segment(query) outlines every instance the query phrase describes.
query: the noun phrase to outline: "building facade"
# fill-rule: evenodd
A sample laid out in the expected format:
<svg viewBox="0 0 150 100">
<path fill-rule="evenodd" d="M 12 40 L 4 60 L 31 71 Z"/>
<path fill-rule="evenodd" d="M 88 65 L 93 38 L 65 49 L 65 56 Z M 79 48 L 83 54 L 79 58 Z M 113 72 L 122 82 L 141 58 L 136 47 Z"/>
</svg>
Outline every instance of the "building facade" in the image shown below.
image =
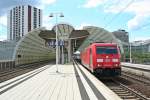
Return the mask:
<svg viewBox="0 0 150 100">
<path fill-rule="evenodd" d="M 119 30 L 112 32 L 115 36 L 117 38 L 121 40 L 122 42 L 129 43 L 129 36 L 128 32 L 124 31 L 126 30 L 120 29 Z"/>
<path fill-rule="evenodd" d="M 145 40 L 143 41 L 135 41 L 131 43 L 132 45 L 132 51 L 137 52 L 147 53 L 150 52 L 150 40 Z"/>
<path fill-rule="evenodd" d="M 42 26 L 42 11 L 40 9 L 33 7 L 29 5 L 25 6 L 23 5 L 21 6 L 17 6 L 12 9 L 8 12 L 7 23 L 7 28 L 8 26 L 7 32 L 8 36 L 7 34 L 7 39 L 9 40 L 13 40 L 17 41 L 26 34 L 33 29 L 38 28 Z"/>
</svg>

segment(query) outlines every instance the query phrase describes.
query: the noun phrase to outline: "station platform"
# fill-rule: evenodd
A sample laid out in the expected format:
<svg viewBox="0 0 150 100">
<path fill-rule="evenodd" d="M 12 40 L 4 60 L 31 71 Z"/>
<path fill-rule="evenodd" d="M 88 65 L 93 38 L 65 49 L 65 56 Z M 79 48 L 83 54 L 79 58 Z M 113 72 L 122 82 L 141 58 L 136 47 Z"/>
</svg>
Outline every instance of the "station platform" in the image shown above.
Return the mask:
<svg viewBox="0 0 150 100">
<path fill-rule="evenodd" d="M 121 62 L 123 72 L 124 71 L 133 73 L 137 75 L 146 77 L 150 79 L 150 65 L 134 64 L 132 63 Z"/>
<path fill-rule="evenodd" d="M 59 73 L 56 73 L 56 66 L 54 65 L 47 65 L 42 68 L 36 69 L 36 70 L 17 77 L 7 81 L 0 83 L 0 100 L 121 100 L 118 96 L 102 83 L 97 79 L 90 73 L 87 70 L 80 66 L 74 66 L 71 64 L 67 64 L 69 65 L 59 65 L 58 68 Z"/>
<path fill-rule="evenodd" d="M 150 70 L 150 65 L 138 64 L 131 63 L 123 62 L 122 61 L 121 65 L 129 67 L 137 68 L 145 70 Z"/>
</svg>

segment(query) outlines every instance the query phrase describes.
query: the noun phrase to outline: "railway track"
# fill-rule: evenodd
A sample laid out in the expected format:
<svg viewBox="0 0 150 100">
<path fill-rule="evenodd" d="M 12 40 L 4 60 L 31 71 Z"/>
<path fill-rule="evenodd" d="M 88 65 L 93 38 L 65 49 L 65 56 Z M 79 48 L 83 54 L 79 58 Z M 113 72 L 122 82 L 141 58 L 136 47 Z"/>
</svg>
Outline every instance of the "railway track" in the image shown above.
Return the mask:
<svg viewBox="0 0 150 100">
<path fill-rule="evenodd" d="M 119 96 L 124 100 L 150 100 L 148 98 L 139 93 L 138 93 L 132 89 L 125 85 L 120 82 L 117 82 L 119 81 L 114 79 L 111 79 L 107 80 L 103 80 L 104 84 L 107 86 Z"/>
<path fill-rule="evenodd" d="M 123 71 L 122 76 L 114 78 L 99 78 L 100 82 L 101 81 L 113 91 L 124 100 L 150 100 L 150 98 L 146 97 L 146 96 L 136 91 L 134 90 L 136 89 L 130 88 L 130 85 L 134 85 L 136 84 L 133 82 L 131 82 L 131 80 L 135 80 L 137 84 L 137 82 L 141 82 L 141 83 L 146 85 L 143 87 L 148 86 L 147 88 L 150 88 L 150 83 L 149 79 L 147 79 L 143 77 L 136 76 L 136 77 L 133 75 L 126 73 L 124 73 Z M 137 86 L 140 87 L 140 86 L 141 85 Z"/>
<path fill-rule="evenodd" d="M 133 90 L 137 91 L 142 94 L 145 95 L 145 96 L 150 98 L 150 79 L 144 76 L 140 76 L 133 73 L 127 72 L 122 71 L 122 73 L 121 78 L 131 81 L 132 83 L 133 84 L 129 85 L 129 87 L 135 89 Z"/>
<path fill-rule="evenodd" d="M 124 100 L 150 100 L 150 98 L 147 98 L 150 96 L 149 93 L 144 92 L 146 91 L 150 91 L 150 90 L 146 90 L 149 89 L 150 89 L 150 80 L 144 77 L 142 77 L 135 75 L 131 73 L 130 74 L 128 73 L 122 72 L 122 75 L 119 77 L 108 79 L 100 79 L 101 81 L 113 91 Z M 142 90 L 138 90 L 139 87 Z"/>
<path fill-rule="evenodd" d="M 149 92 L 150 90 L 150 80 L 144 77 L 141 77 L 137 75 L 130 73 L 124 72 L 123 71 L 121 76 L 116 78 L 112 78 L 109 80 L 102 80 L 104 83 L 106 85 L 113 91 L 121 97 L 122 99 L 127 100 L 150 100 L 150 98 L 147 97 L 150 97 L 149 93 L 146 93 L 146 91 Z"/>
<path fill-rule="evenodd" d="M 147 77 L 137 75 L 129 72 L 122 71 L 122 77 L 127 79 L 128 78 L 129 78 L 136 81 L 140 82 L 147 86 L 150 86 L 150 79 L 146 78 Z"/>
<path fill-rule="evenodd" d="M 41 63 L 35 63 L 27 65 L 19 66 L 18 68 L 14 68 L 14 69 L 3 72 L 0 73 L 0 83 L 6 81 L 7 80 L 15 77 L 23 74 L 38 68 L 43 66 L 46 64 L 43 62 L 39 62 Z"/>
</svg>

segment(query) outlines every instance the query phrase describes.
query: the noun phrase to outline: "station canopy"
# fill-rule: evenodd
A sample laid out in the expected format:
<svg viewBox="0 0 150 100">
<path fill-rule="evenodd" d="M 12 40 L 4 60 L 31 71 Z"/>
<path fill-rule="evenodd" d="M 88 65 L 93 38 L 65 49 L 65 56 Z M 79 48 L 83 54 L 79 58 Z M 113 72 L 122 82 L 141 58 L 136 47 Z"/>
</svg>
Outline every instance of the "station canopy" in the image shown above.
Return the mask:
<svg viewBox="0 0 150 100">
<path fill-rule="evenodd" d="M 125 52 L 123 50 L 123 44 L 122 46 L 123 42 L 116 38 L 112 33 L 108 31 L 103 28 L 92 26 L 87 26 L 82 28 L 84 29 L 82 30 L 87 30 L 89 32 L 89 36 L 86 38 L 82 44 L 78 49 L 78 51 L 81 51 L 85 48 L 92 43 L 98 42 L 102 43 L 100 42 L 105 43 L 114 43 L 118 44 L 119 48 L 120 46 L 121 53 Z"/>
<path fill-rule="evenodd" d="M 117 43 L 119 46 L 122 54 L 124 52 L 123 49 L 123 45 L 122 47 L 123 42 L 116 38 L 112 33 L 108 31 L 103 28 L 98 27 L 94 26 L 88 26 L 82 27 L 84 28 L 79 30 L 75 30 L 75 28 L 71 25 L 63 23 L 57 24 L 57 27 L 56 27 L 56 25 L 51 29 L 53 30 L 42 30 L 40 34 L 38 35 L 41 37 L 46 40 L 55 39 L 56 37 L 56 29 L 57 28 L 58 38 L 58 39 L 62 39 L 66 41 L 67 40 L 75 40 L 77 41 L 76 45 L 77 43 L 77 51 L 81 51 L 86 47 L 92 43 L 96 42 L 111 43 Z"/>
<path fill-rule="evenodd" d="M 75 30 L 71 25 L 67 24 L 58 24 L 57 27 L 58 38 L 61 39 L 76 39 L 80 38 L 87 37 L 89 34 L 87 30 Z M 55 39 L 56 37 L 56 26 L 55 26 L 51 29 L 53 30 L 42 30 L 40 34 L 41 37 L 47 40 L 48 39 Z"/>
</svg>

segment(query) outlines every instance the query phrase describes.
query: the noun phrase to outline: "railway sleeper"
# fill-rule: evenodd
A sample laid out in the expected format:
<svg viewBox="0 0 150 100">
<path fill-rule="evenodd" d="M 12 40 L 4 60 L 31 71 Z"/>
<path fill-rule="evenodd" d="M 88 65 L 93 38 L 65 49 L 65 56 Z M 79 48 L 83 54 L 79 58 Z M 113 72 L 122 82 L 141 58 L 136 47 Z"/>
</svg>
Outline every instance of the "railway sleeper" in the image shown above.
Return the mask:
<svg viewBox="0 0 150 100">
<path fill-rule="evenodd" d="M 126 90 L 121 89 L 123 88 L 117 89 L 113 88 L 115 89 L 110 88 L 111 90 L 116 91 L 124 92 Z"/>
<path fill-rule="evenodd" d="M 110 87 L 110 89 L 119 90 L 123 89 L 120 87 L 113 86 L 115 87 Z"/>
<path fill-rule="evenodd" d="M 123 99 L 126 100 L 141 100 L 138 98 L 134 99 L 136 98 L 131 99 L 133 98 L 129 99 Z"/>
<path fill-rule="evenodd" d="M 127 100 L 131 99 L 135 100 L 139 100 L 139 98 L 137 98 L 134 96 L 121 96 L 122 99 Z"/>
<path fill-rule="evenodd" d="M 133 94 L 129 93 L 124 94 L 116 93 L 120 96 L 134 96 L 135 97 Z"/>
<path fill-rule="evenodd" d="M 130 92 L 126 91 L 121 91 L 117 92 L 119 91 L 113 91 L 116 92 L 118 94 L 128 94 Z"/>
<path fill-rule="evenodd" d="M 114 90 L 112 91 L 123 93 L 129 93 L 129 91 L 123 90 Z"/>
</svg>

